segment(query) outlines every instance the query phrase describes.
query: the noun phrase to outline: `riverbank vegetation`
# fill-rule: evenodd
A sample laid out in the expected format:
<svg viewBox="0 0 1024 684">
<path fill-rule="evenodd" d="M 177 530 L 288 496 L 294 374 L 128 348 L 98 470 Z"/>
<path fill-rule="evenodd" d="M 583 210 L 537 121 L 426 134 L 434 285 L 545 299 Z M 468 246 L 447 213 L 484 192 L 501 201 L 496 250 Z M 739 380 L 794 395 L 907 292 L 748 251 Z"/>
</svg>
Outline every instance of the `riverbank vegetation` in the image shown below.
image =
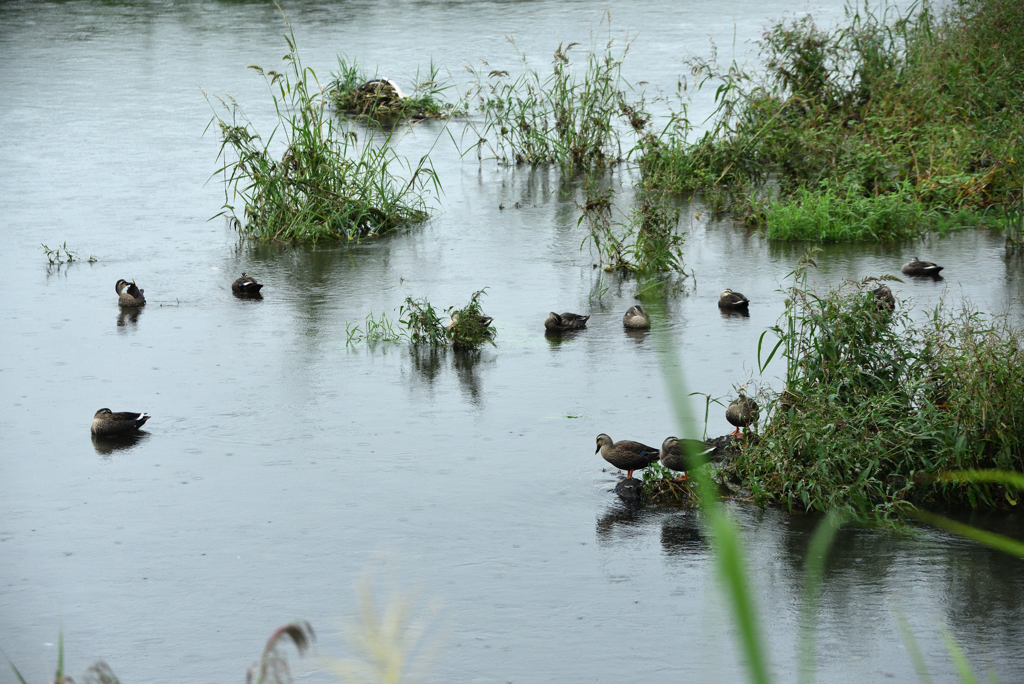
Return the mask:
<svg viewBox="0 0 1024 684">
<path fill-rule="evenodd" d="M 312 69 L 303 66 L 292 34 L 287 36 L 286 68 L 281 72 L 250 66 L 267 81 L 278 123 L 266 138 L 261 137 L 234 99 L 220 100 L 223 110 L 215 108 L 212 122 L 221 135 L 220 161 L 225 187 L 225 203 L 221 215 L 227 215 L 242 234 L 262 240 L 302 241 L 308 242 L 369 237 L 426 219 L 426 199 L 440 189 L 437 177 L 425 155 L 414 168 L 392 149 L 390 135 L 365 136 L 360 144 L 357 132 L 335 119 L 328 110 L 328 100 Z M 397 174 L 404 169 L 404 178 Z"/>
<path fill-rule="evenodd" d="M 780 339 L 776 349 L 788 363 L 784 390 L 766 393 L 771 415 L 757 441 L 749 443 L 729 467 L 729 475 L 761 504 L 773 503 L 798 511 L 827 511 L 844 508 L 869 516 L 900 517 L 925 508 L 1015 509 L 1021 499 L 1017 489 L 996 483 L 946 479 L 942 473 L 992 469 L 1024 473 L 1024 331 L 1004 317 L 984 315 L 966 306 L 958 309 L 937 308 L 921 322 L 899 303 L 893 311 L 874 293 L 879 281 L 869 279 L 820 294 L 796 284 L 789 289 L 787 311 L 774 331 Z"/>
<path fill-rule="evenodd" d="M 647 135 L 638 147 L 640 168 L 647 183 L 681 193 L 700 192 L 711 205 L 766 229 L 775 239 L 859 240 L 895 240 L 959 221 L 954 218 L 968 213 L 994 222 L 1020 208 L 1024 178 L 1024 96 L 1024 7 L 1012 0 L 956 0 L 939 15 L 927 1 L 901 16 L 891 7 L 876 15 L 867 7 L 849 6 L 846 24 L 826 31 L 807 16 L 770 26 L 759 43 L 764 70 L 753 73 L 735 62 L 723 67 L 715 57 L 688 61 L 697 88 L 715 85 L 717 107 L 708 131 L 693 143 L 686 139 L 694 131 L 683 109 L 661 135 Z"/>
</svg>

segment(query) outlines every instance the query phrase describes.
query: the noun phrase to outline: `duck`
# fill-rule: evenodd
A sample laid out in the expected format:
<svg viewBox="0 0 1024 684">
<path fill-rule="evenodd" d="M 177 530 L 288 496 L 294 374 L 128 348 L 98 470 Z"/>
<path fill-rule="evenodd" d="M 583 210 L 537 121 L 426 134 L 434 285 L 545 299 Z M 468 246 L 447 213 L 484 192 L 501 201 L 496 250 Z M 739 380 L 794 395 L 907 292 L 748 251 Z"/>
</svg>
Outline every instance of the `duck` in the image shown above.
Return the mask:
<svg viewBox="0 0 1024 684">
<path fill-rule="evenodd" d="M 749 398 L 741 391 L 738 398 L 731 402 L 726 409 L 726 420 L 737 428 L 730 435 L 741 435 L 740 428 L 747 428 L 758 419 L 759 407 L 753 399 Z"/>
<path fill-rule="evenodd" d="M 623 323 L 624 327 L 632 329 L 649 329 L 652 325 L 648 314 L 641 305 L 634 305 L 627 310 L 623 317 Z"/>
<path fill-rule="evenodd" d="M 625 440 L 615 442 L 606 434 L 601 433 L 596 439 L 597 448 L 595 454 L 599 452 L 605 460 L 618 469 L 627 471 L 627 479 L 632 478 L 634 470 L 642 469 L 658 460 L 659 456 L 659 450 L 635 441 Z"/>
<path fill-rule="evenodd" d="M 876 301 L 876 305 L 879 310 L 893 311 L 895 309 L 896 299 L 890 288 L 886 284 L 882 284 L 871 291 Z"/>
<path fill-rule="evenodd" d="M 143 307 L 146 303 L 143 290 L 138 287 L 134 281 L 130 282 L 120 278 L 115 285 L 115 289 L 119 296 L 118 305 L 124 307 Z"/>
<path fill-rule="evenodd" d="M 747 310 L 750 301 L 743 295 L 728 288 L 722 291 L 717 305 L 720 309 Z"/>
<path fill-rule="evenodd" d="M 108 408 L 102 408 L 95 413 L 91 426 L 91 434 L 101 437 L 120 435 L 130 433 L 139 429 L 151 418 L 147 413 L 124 412 L 113 412 Z"/>
<path fill-rule="evenodd" d="M 715 451 L 715 447 L 709 447 L 703 442 L 695 440 L 680 440 L 673 435 L 664 440 L 659 453 L 659 461 L 664 467 L 677 472 L 685 472 L 687 468 L 688 457 L 692 457 L 696 455 L 707 457 Z M 681 448 L 685 445 L 689 452 L 684 454 Z"/>
<path fill-rule="evenodd" d="M 911 261 L 901 267 L 901 272 L 907 275 L 914 276 L 938 276 L 943 267 L 931 262 L 918 260 L 920 259 L 915 256 Z"/>
<path fill-rule="evenodd" d="M 546 330 L 554 332 L 560 332 L 584 329 L 590 316 L 583 316 L 578 314 L 566 312 L 561 314 L 554 312 L 550 312 L 545 321 L 544 326 Z"/>
<path fill-rule="evenodd" d="M 248 276 L 244 271 L 240 278 L 236 279 L 231 286 L 233 293 L 237 295 L 258 295 L 263 285 L 259 283 L 253 278 Z"/>
</svg>

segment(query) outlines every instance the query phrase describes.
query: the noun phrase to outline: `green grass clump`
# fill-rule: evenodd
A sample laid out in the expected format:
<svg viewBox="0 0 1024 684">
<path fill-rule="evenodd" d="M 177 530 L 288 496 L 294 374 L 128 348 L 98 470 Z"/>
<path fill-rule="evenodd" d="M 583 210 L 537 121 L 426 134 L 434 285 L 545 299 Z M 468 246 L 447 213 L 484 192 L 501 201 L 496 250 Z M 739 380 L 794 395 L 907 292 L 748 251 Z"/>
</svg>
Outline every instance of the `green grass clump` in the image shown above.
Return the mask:
<svg viewBox="0 0 1024 684">
<path fill-rule="evenodd" d="M 289 51 L 284 57 L 287 67 L 284 73 L 250 66 L 267 80 L 279 123 L 264 141 L 233 100 L 221 103 L 228 112 L 225 119 L 215 109 L 214 120 L 221 133 L 220 157 L 225 164 L 217 171 L 224 174 L 226 199 L 223 211 L 243 234 L 263 240 L 294 240 L 312 242 L 373 236 L 426 219 L 425 198 L 431 185 L 436 192 L 439 183 L 425 156 L 414 169 L 390 147 L 390 134 L 379 141 L 367 136 L 359 147 L 356 132 L 345 128 L 326 112 L 327 101 L 312 69 L 302 66 L 293 35 L 286 35 Z M 272 151 L 274 137 L 282 135 L 280 160 Z M 402 180 L 395 172 L 404 166 L 409 180 Z M 240 211 L 232 203 L 240 198 L 245 206 Z"/>
<path fill-rule="evenodd" d="M 613 216 L 612 191 L 597 184 L 595 180 L 589 178 L 584 184 L 584 203 L 577 205 L 581 212 L 577 225 L 586 224 L 588 231 L 580 249 L 589 242 L 596 251 L 600 264 L 608 269 L 644 275 L 668 273 L 684 273 L 683 249 L 686 233 L 678 229 L 682 209 L 665 194 L 638 189 L 634 202 L 624 222 L 616 222 Z"/>
<path fill-rule="evenodd" d="M 988 469 L 1024 472 L 1024 333 L 1004 317 L 988 317 L 970 310 L 934 310 L 926 324 L 914 323 L 904 309 L 888 310 L 871 294 L 872 281 L 848 284 L 822 295 L 795 286 L 789 290 L 789 308 L 776 330 L 788 365 L 786 389 L 770 398 L 771 418 L 759 441 L 747 446 L 731 466 L 732 474 L 763 503 L 774 502 L 796 510 L 827 511 L 846 507 L 865 514 L 896 517 L 920 507 L 949 506 L 996 510 L 1018 506 L 1016 490 L 987 482 L 955 482 L 937 479 L 945 471 Z"/>
<path fill-rule="evenodd" d="M 446 324 L 436 308 L 425 298 L 414 299 L 408 296 L 399 310 L 399 319 L 397 325 L 383 313 L 379 319 L 370 314 L 366 317 L 363 326 L 347 324 L 347 344 L 365 341 L 371 343 L 409 341 L 415 344 L 423 344 L 433 347 L 450 347 L 458 351 L 474 350 L 486 343 L 494 344 L 496 332 L 491 325 L 492 319 L 484 314 L 479 299 L 485 292 L 486 288 L 472 294 L 469 302 L 461 308 L 448 307 L 445 311 L 449 318 Z"/>
<path fill-rule="evenodd" d="M 789 209 L 785 222 L 794 222 L 791 202 L 807 203 L 807 193 L 826 195 L 841 187 L 847 202 L 869 198 L 880 212 L 902 207 L 909 194 L 922 209 L 902 208 L 915 213 L 953 214 L 965 210 L 994 218 L 1020 205 L 1024 180 L 1024 96 L 1024 6 L 1014 0 L 956 0 L 938 15 L 927 1 L 903 16 L 890 7 L 876 15 L 867 7 L 848 6 L 846 25 L 822 30 L 808 16 L 770 26 L 760 42 L 764 70 L 755 74 L 734 63 L 722 68 L 715 59 L 688 61 L 698 87 L 717 83 L 717 109 L 708 132 L 692 143 L 685 138 L 693 131 L 683 110 L 659 136 L 648 135 L 640 142 L 641 171 L 650 183 L 679 192 L 704 192 L 723 199 L 722 207 L 757 220 L 741 209 L 771 180 L 781 196 L 768 213 Z M 804 230 L 831 230 L 832 222 L 807 219 Z M 889 232 L 858 231 L 867 239 L 889 239 Z M 892 207 L 880 199 L 892 196 Z"/>
<path fill-rule="evenodd" d="M 505 70 L 492 70 L 486 73 L 472 69 L 477 81 L 465 98 L 467 102 L 476 102 L 485 116 L 484 130 L 480 136 L 480 144 L 488 146 L 495 157 L 506 163 L 538 165 L 558 164 L 564 177 L 573 177 L 592 170 L 605 168 L 623 161 L 619 121 L 634 131 L 644 130 L 650 120 L 641 103 L 630 103 L 627 98 L 631 88 L 622 80 L 621 67 L 631 42 L 628 38 L 620 51 L 613 52 L 614 41 L 609 39 L 603 52 L 593 48 L 586 53 L 585 69 L 577 70 L 571 63 L 569 52 L 579 44 L 559 45 L 554 54 L 551 75 L 543 76 L 529 65 L 524 54 L 519 52 L 522 74 L 514 78 Z"/>
<path fill-rule="evenodd" d="M 480 290 L 473 293 L 469 302 L 461 308 L 450 307 L 446 310 L 450 317 L 450 321 L 446 328 L 447 337 L 453 349 L 460 351 L 477 349 L 487 342 L 494 346 L 495 329 L 490 325 L 493 319 L 484 315 L 479 299 L 486 291 Z"/>
<path fill-rule="evenodd" d="M 444 100 L 441 94 L 451 86 L 438 80 L 438 68 L 432 62 L 427 77 L 422 79 L 417 74 L 415 90 L 409 95 L 404 96 L 386 83 L 370 84 L 378 77 L 370 77 L 353 59 L 351 63 L 340 57 L 338 70 L 332 73 L 332 79 L 327 89 L 330 102 L 339 113 L 371 120 L 386 124 L 392 124 L 404 119 L 446 118 L 452 116 L 456 110 L 455 105 Z"/>
<path fill-rule="evenodd" d="M 930 223 L 942 222 L 941 216 L 929 209 L 916 197 L 907 183 L 888 193 L 865 196 L 856 191 L 843 193 L 831 188 L 809 189 L 800 187 L 789 197 L 768 202 L 765 214 L 765 232 L 770 240 L 806 240 L 827 242 L 912 240 L 925 232 Z"/>
</svg>

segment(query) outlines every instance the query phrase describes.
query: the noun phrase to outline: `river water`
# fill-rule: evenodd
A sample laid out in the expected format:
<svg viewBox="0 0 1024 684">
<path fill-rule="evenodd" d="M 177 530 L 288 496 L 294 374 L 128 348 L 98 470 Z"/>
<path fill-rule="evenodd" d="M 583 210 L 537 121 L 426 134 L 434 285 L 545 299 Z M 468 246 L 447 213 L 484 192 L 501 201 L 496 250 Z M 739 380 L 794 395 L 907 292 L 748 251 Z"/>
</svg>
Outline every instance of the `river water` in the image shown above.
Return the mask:
<svg viewBox="0 0 1024 684">
<path fill-rule="evenodd" d="M 291 619 L 306 618 L 318 629 L 321 656 L 350 654 L 342 626 L 357 613 L 360 577 L 375 577 L 377 599 L 415 591 L 433 649 L 428 680 L 465 682 L 738 681 L 744 670 L 696 515 L 672 509 L 625 510 L 610 490 L 617 478 L 592 451 L 598 432 L 653 443 L 677 432 L 652 339 L 623 334 L 619 317 L 634 302 L 635 283 L 611 279 L 600 302 L 589 297 L 598 276 L 582 243 L 574 201 L 553 170 L 508 169 L 460 155 L 440 123 L 425 123 L 404 134 L 398 150 L 415 158 L 428 148 L 444 189 L 427 224 L 355 246 L 310 248 L 243 244 L 217 214 L 224 198 L 215 170 L 218 140 L 203 133 L 212 113 L 203 93 L 234 96 L 260 126 L 270 121 L 265 85 L 247 66 L 275 67 L 285 51 L 282 16 L 267 2 L 7 2 L 0 5 L 0 122 L 0 222 L 5 240 L 0 256 L 6 296 L 0 306 L 0 646 L 30 682 L 52 673 L 61 629 L 72 675 L 102 657 L 125 682 L 239 681 L 273 629 Z M 897 630 L 897 615 L 906 614 L 937 682 L 958 681 L 940 634 L 946 625 L 980 672 L 990 667 L 1004 682 L 1023 681 L 1024 582 L 1021 563 L 942 533 L 851 530 L 840 535 L 824 585 L 818 640 L 820 682 L 908 681 L 915 671 Z M 463 64 L 484 58 L 493 69 L 516 66 L 506 34 L 542 69 L 560 40 L 588 42 L 606 6 L 593 2 L 394 2 L 286 3 L 303 59 L 324 79 L 342 52 L 406 84 L 432 59 L 465 84 Z M 670 303 L 666 316 L 688 390 L 723 397 L 757 374 L 757 338 L 784 310 L 779 287 L 803 248 L 770 246 L 757 235 L 689 208 L 686 260 L 695 277 Z M 613 34 L 636 33 L 625 76 L 671 94 L 687 54 L 707 54 L 712 37 L 724 56 L 743 55 L 769 19 L 811 9 L 826 25 L 842 15 L 842 3 L 621 2 L 612 10 Z M 923 308 L 967 297 L 983 310 L 1021 314 L 1022 266 L 1005 257 L 999 235 L 968 230 L 916 244 L 826 248 L 812 277 L 822 283 L 896 272 L 913 254 L 946 264 L 945 281 L 894 283 L 897 296 Z M 796 678 L 796 628 L 804 551 L 816 520 L 738 505 L 733 508 L 746 537 L 771 660 L 782 682 Z M 405 345 L 346 346 L 346 325 L 396 308 L 409 295 L 449 307 L 485 286 L 484 309 L 496 319 L 498 345 L 471 356 L 416 354 Z M 87 430 L 92 416 L 99 407 L 152 413 L 144 437 L 125 448 L 94 447 Z M 591 312 L 589 330 L 559 343 L 544 338 L 542 321 L 549 310 Z M 121 315 L 112 286 L 119 277 L 138 280 L 150 303 L 136 315 Z M 39 244 L 64 244 L 98 261 L 49 269 Z M 722 317 L 714 304 L 725 286 L 751 297 L 750 317 Z M 227 286 L 244 270 L 265 284 L 263 301 L 236 301 Z M 301 681 L 327 681 L 321 658 L 293 662 Z M 1021 521 L 1002 517 L 984 523 L 1019 536 Z M 712 436 L 729 429 L 718 407 L 706 426 Z M 706 94 L 695 103 L 695 121 L 710 110 Z"/>
</svg>

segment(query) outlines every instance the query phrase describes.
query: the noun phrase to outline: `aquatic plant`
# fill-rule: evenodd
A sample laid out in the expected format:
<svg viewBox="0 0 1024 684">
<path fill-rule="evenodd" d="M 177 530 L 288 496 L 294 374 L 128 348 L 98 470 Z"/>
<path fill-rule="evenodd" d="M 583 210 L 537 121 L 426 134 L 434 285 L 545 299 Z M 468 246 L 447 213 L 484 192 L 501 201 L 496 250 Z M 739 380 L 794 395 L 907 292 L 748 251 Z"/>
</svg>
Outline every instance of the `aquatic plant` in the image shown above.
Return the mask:
<svg viewBox="0 0 1024 684">
<path fill-rule="evenodd" d="M 379 87 L 364 87 L 369 83 L 380 79 L 376 76 L 371 76 L 353 60 L 351 62 L 340 56 L 338 69 L 331 74 L 332 78 L 327 88 L 327 96 L 338 113 L 388 124 L 404 119 L 447 118 L 456 113 L 456 105 L 443 99 L 443 93 L 454 86 L 438 79 L 439 69 L 432 61 L 424 78 L 418 72 L 414 80 L 416 84 L 412 93 L 408 95 L 396 91 L 385 82 Z"/>
<path fill-rule="evenodd" d="M 357 324 L 346 323 L 347 344 L 364 341 L 371 342 L 399 342 L 403 337 L 403 331 L 395 329 L 395 323 L 387 318 L 386 313 L 382 313 L 378 320 L 371 312 L 366 318 L 362 327 Z"/>
<path fill-rule="evenodd" d="M 517 49 L 522 72 L 516 78 L 503 69 L 484 72 L 489 66 L 485 61 L 482 70 L 467 66 L 475 78 L 475 84 L 464 97 L 465 102 L 475 102 L 485 116 L 483 131 L 477 130 L 480 145 L 488 147 L 497 159 L 508 164 L 558 164 L 564 177 L 573 177 L 589 170 L 605 168 L 623 160 L 619 122 L 624 122 L 626 130 L 641 131 L 650 120 L 641 103 L 628 102 L 630 88 L 621 77 L 621 66 L 633 40 L 627 34 L 619 50 L 615 52 L 609 26 L 609 38 L 602 52 L 595 45 L 586 53 L 584 69 L 580 73 L 572 66 L 569 53 L 579 43 L 559 44 L 554 53 L 551 74 L 544 76 L 530 66 L 524 53 Z"/>
<path fill-rule="evenodd" d="M 446 328 L 447 337 L 453 349 L 459 351 L 476 349 L 486 343 L 493 345 L 496 331 L 490 324 L 492 319 L 484 315 L 479 299 L 485 294 L 486 288 L 472 293 L 469 303 L 460 308 L 450 307 L 446 310 L 451 320 Z"/>
<path fill-rule="evenodd" d="M 493 344 L 496 332 L 490 325 L 491 319 L 484 315 L 480 301 L 487 288 L 472 293 L 469 303 L 462 307 L 448 307 L 445 311 L 449 318 L 447 325 L 427 298 L 416 299 L 408 297 L 399 309 L 398 327 L 383 313 L 378 320 L 372 313 L 367 315 L 363 326 L 346 324 L 347 345 L 362 341 L 373 342 L 396 342 L 406 339 L 415 344 L 423 344 L 435 347 L 450 347 L 458 351 L 477 349 L 485 343 Z"/>
<path fill-rule="evenodd" d="M 735 639 L 747 672 L 747 680 L 755 684 L 767 684 L 774 680 L 764 639 L 765 625 L 756 602 L 754 574 L 748 562 L 743 537 L 737 525 L 720 500 L 718 486 L 707 469 L 700 467 L 705 461 L 695 449 L 696 442 L 684 442 L 691 464 L 691 488 L 698 495 L 702 511 L 702 527 L 711 541 L 715 565 L 714 575 L 719 579 L 735 629 Z M 803 586 L 799 610 L 797 648 L 799 682 L 810 683 L 815 682 L 817 619 L 820 601 L 820 591 L 828 553 L 840 528 L 854 519 L 846 507 L 828 511 L 815 530 L 805 556 Z M 668 331 L 656 330 L 654 335 L 675 418 L 680 428 L 693 422 L 673 338 Z M 911 514 L 927 523 L 1024 559 L 1024 543 L 951 520 L 939 515 L 913 508 Z M 947 472 L 935 477 L 946 482 L 992 484 L 1019 491 L 1024 488 L 1024 473 L 988 470 L 984 471 Z M 902 638 L 921 681 L 930 683 L 926 662 L 906 619 L 897 615 Z M 976 680 L 969 663 L 949 631 L 942 626 L 947 651 L 964 684 L 973 684 Z M 998 681 L 994 674 L 989 674 L 992 682 Z M 662 305 L 652 304 L 656 311 Z"/>
<path fill-rule="evenodd" d="M 219 215 L 227 215 L 242 234 L 264 240 L 295 240 L 312 242 L 373 236 L 426 219 L 426 197 L 440 189 L 437 177 L 425 155 L 414 168 L 391 147 L 391 135 L 365 136 L 360 147 L 357 134 L 326 112 L 328 101 L 312 69 L 302 65 L 290 24 L 283 72 L 250 67 L 266 79 L 279 123 L 264 141 L 234 99 L 219 100 L 226 112 L 223 117 L 216 107 L 210 125 L 216 124 L 222 138 L 218 158 L 224 163 L 214 174 L 224 174 L 225 203 Z M 273 153 L 275 135 L 284 137 L 278 145 L 284 152 Z M 402 166 L 409 172 L 405 181 L 395 173 Z M 232 202 L 242 200 L 245 209 L 237 210 Z"/>
<path fill-rule="evenodd" d="M 776 210 L 786 214 L 774 222 L 803 225 L 800 231 L 768 231 L 776 239 L 900 239 L 908 230 L 885 218 L 869 230 L 831 232 L 832 220 L 822 220 L 822 203 L 808 200 L 813 195 L 834 195 L 827 204 L 842 213 L 908 212 L 918 231 L 933 228 L 942 216 L 964 211 L 991 221 L 1019 204 L 1022 196 L 1024 145 L 1024 101 L 1016 95 L 1024 88 L 1024 74 L 1014 66 L 1024 59 L 1024 8 L 1012 0 L 956 0 L 936 16 L 927 0 L 900 15 L 892 5 L 875 14 L 867 5 L 848 5 L 846 24 L 831 30 L 820 29 L 809 16 L 782 22 L 768 28 L 759 42 L 764 69 L 755 73 L 734 62 L 723 66 L 713 57 L 688 59 L 695 89 L 715 84 L 717 108 L 706 133 L 693 142 L 685 105 L 659 135 L 648 134 L 638 145 L 640 169 L 647 182 L 678 192 L 703 192 L 740 217 L 758 219 L 743 209 L 769 182 L 779 198 L 768 210 L 769 221 Z"/>
<path fill-rule="evenodd" d="M 1014 490 L 986 482 L 936 480 L 938 473 L 971 469 L 1024 471 L 1024 332 L 1003 316 L 985 316 L 969 308 L 933 310 L 926 323 L 916 323 L 902 306 L 893 311 L 880 305 L 872 292 L 873 278 L 819 294 L 797 284 L 787 290 L 787 311 L 773 331 L 780 340 L 761 368 L 780 350 L 787 363 L 785 388 L 769 396 L 770 418 L 757 443 L 749 444 L 730 466 L 731 474 L 762 503 L 774 502 L 791 509 L 825 511 L 843 507 L 880 517 L 898 517 L 923 507 L 942 505 L 989 509 L 1013 508 L 1019 504 Z"/>
<path fill-rule="evenodd" d="M 41 248 L 48 261 L 48 266 L 59 266 L 80 260 L 77 251 L 70 250 L 67 246 L 66 241 L 59 245 L 55 248 L 51 248 L 45 244 L 41 244 Z M 91 256 L 87 260 L 90 264 L 97 261 L 96 257 Z"/>
<path fill-rule="evenodd" d="M 585 201 L 577 205 L 581 212 L 577 225 L 586 225 L 588 232 L 581 244 L 581 250 L 590 242 L 596 252 L 600 263 L 606 269 L 641 274 L 684 273 L 683 246 L 686 234 L 678 229 L 681 211 L 677 204 L 665 195 L 640 189 L 636 193 L 633 204 L 625 221 L 620 223 L 613 220 L 612 190 L 588 179 L 584 184 Z"/>
</svg>

